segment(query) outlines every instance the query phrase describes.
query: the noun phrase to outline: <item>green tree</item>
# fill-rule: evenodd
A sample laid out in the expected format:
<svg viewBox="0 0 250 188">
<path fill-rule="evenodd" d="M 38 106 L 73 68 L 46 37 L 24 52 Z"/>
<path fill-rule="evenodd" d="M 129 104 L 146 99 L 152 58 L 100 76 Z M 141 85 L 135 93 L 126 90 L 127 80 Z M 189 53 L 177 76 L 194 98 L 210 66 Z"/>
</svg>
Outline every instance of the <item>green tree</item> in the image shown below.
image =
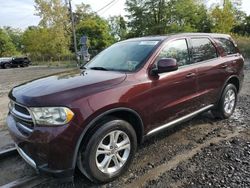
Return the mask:
<svg viewBox="0 0 250 188">
<path fill-rule="evenodd" d="M 232 3 L 228 0 L 224 0 L 224 5 L 221 9 L 221 7 L 217 5 L 212 11 L 211 14 L 213 21 L 213 27 L 212 31 L 214 32 L 221 33 L 230 33 L 234 26 L 236 21 L 235 12 L 235 10 Z"/>
<path fill-rule="evenodd" d="M 35 15 L 39 16 L 41 19 L 39 23 L 40 26 L 46 28 L 60 27 L 64 29 L 68 27 L 69 23 L 69 18 L 67 6 L 64 4 L 63 4 L 61 0 L 35 0 L 35 7 L 36 11 Z"/>
<path fill-rule="evenodd" d="M 70 25 L 68 11 L 67 7 L 63 4 L 61 0 L 35 0 L 36 15 L 40 16 L 41 18 L 39 25 L 40 28 L 31 31 L 32 35 L 36 35 L 37 33 L 41 34 L 40 38 L 48 39 L 46 40 L 39 40 L 40 42 L 41 43 L 37 46 L 44 46 L 38 49 L 40 49 L 44 52 L 45 50 L 47 54 L 43 54 L 46 55 L 55 56 L 64 55 L 69 53 L 70 39 Z M 28 34 L 29 36 L 29 31 Z"/>
<path fill-rule="evenodd" d="M 68 53 L 68 46 L 64 44 L 63 44 L 61 40 L 64 40 L 64 36 L 60 36 L 60 33 L 56 33 L 54 29 L 52 28 L 31 27 L 30 27 L 24 32 L 22 41 L 24 46 L 24 52 L 30 54 L 31 57 L 36 58 L 44 58 L 48 60 L 53 58 L 57 58 L 63 55 L 69 54 Z"/>
<path fill-rule="evenodd" d="M 210 32 L 211 24 L 211 20 L 208 14 L 208 12 L 204 4 L 197 0 L 170 0 L 167 4 L 167 9 L 166 13 L 167 23 L 166 27 L 165 32 L 169 33 L 170 32 Z"/>
<path fill-rule="evenodd" d="M 110 33 L 110 29 L 107 21 L 98 16 L 95 12 L 93 12 L 90 6 L 82 3 L 82 4 L 76 6 L 76 10 L 74 14 L 76 18 L 76 24 L 77 22 L 76 29 L 77 37 L 77 41 L 79 41 L 81 36 L 86 35 L 88 38 L 88 46 L 91 52 L 96 51 L 95 53 L 96 53 L 107 47 L 113 43 L 115 42 L 114 36 L 113 38 Z"/>
<path fill-rule="evenodd" d="M 12 41 L 10 37 L 8 35 L 4 30 L 0 28 L 0 57 L 9 56 L 13 56 L 17 54 L 17 52 L 15 46 Z"/>
<path fill-rule="evenodd" d="M 244 20 L 239 24 L 234 27 L 232 31 L 235 33 L 239 34 L 240 35 L 246 36 L 250 36 L 250 16 L 246 16 Z"/>
<path fill-rule="evenodd" d="M 126 0 L 126 10 L 129 14 L 127 15 L 128 21 L 129 32 L 128 37 L 134 37 L 147 35 L 152 33 L 148 30 L 152 27 L 157 27 L 159 31 L 160 22 L 164 22 L 164 18 L 159 19 L 159 16 L 157 20 L 157 15 L 161 16 L 164 14 L 159 14 L 160 11 L 163 10 L 162 6 L 158 7 L 157 9 L 156 5 L 157 7 L 156 3 L 159 1 L 147 0 L 143 1 L 139 0 Z M 163 33 L 161 30 L 158 34 Z M 164 4 L 165 6 L 165 1 Z"/>
<path fill-rule="evenodd" d="M 90 5 L 88 4 L 80 3 L 82 4 L 76 5 L 76 9 L 74 13 L 75 23 L 77 24 L 81 23 L 79 22 L 87 18 L 95 18 L 93 17 L 97 16 L 95 12 L 92 11 L 94 10 L 92 10 Z"/>
<path fill-rule="evenodd" d="M 110 17 L 108 20 L 111 31 L 111 35 L 118 41 L 120 41 L 126 39 L 127 35 L 127 27 L 126 22 L 122 16 L 112 16 L 114 17 Z"/>
<path fill-rule="evenodd" d="M 7 26 L 3 28 L 6 33 L 7 33 L 10 38 L 12 42 L 15 46 L 15 47 L 18 52 L 22 52 L 22 36 L 23 32 L 19 29 L 14 28 Z"/>
<path fill-rule="evenodd" d="M 126 0 L 126 9 L 129 13 L 128 18 L 129 22 L 128 23 L 129 29 L 130 31 L 129 36 L 140 36 L 147 35 L 164 34 L 176 32 L 190 32 L 194 31 L 203 32 L 209 32 L 211 27 L 211 20 L 209 16 L 206 8 L 204 4 L 199 0 L 147 0 L 143 1 L 139 0 Z"/>
<path fill-rule="evenodd" d="M 112 44 L 114 42 L 114 38 L 110 35 L 110 32 L 109 27 L 107 21 L 106 21 L 101 18 L 97 16 L 88 18 L 85 19 L 80 21 L 76 28 L 78 41 L 79 40 L 81 36 L 85 35 L 88 37 L 89 43 L 89 47 L 91 50 L 95 50 L 100 51 Z"/>
</svg>

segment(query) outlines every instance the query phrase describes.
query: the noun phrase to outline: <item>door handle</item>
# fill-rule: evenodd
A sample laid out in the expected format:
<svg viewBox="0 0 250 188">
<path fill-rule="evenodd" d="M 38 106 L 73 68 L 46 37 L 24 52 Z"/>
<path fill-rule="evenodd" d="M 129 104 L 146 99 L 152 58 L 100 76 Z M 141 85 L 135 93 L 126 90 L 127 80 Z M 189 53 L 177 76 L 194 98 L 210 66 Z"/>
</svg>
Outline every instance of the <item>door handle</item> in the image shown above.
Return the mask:
<svg viewBox="0 0 250 188">
<path fill-rule="evenodd" d="M 225 64 L 220 67 L 224 69 L 228 67 L 228 65 L 226 64 Z"/>
<path fill-rule="evenodd" d="M 186 78 L 191 78 L 197 75 L 194 73 L 188 73 L 186 76 Z"/>
</svg>

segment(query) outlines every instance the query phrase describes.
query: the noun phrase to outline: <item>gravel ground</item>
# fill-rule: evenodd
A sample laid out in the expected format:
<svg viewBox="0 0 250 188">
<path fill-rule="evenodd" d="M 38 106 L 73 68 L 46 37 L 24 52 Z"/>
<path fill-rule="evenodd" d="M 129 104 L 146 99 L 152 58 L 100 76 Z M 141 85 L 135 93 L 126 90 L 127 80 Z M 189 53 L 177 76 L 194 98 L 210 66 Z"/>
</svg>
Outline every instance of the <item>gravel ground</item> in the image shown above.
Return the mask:
<svg viewBox="0 0 250 188">
<path fill-rule="evenodd" d="M 243 89 L 239 98 L 238 106 L 235 113 L 230 119 L 221 121 L 214 119 L 210 113 L 205 113 L 188 122 L 182 124 L 172 129 L 164 131 L 156 136 L 150 138 L 141 145 L 130 168 L 124 175 L 113 182 L 98 187 L 250 187 L 250 166 L 249 162 L 250 156 L 250 118 L 249 114 L 250 100 L 250 71 L 246 70 L 246 76 Z M 11 168 L 9 166 L 10 162 L 5 160 L 0 162 L 0 167 L 1 171 L 9 171 L 8 176 L 1 172 L 0 176 L 0 185 L 9 182 L 8 177 L 13 170 L 13 178 L 21 177 L 25 174 L 29 175 L 34 172 L 19 158 L 14 158 L 16 165 Z M 37 186 L 38 188 L 47 187 L 97 187 L 81 175 L 77 174 L 74 179 L 74 183 L 62 183 L 55 179 L 49 183 Z"/>
<path fill-rule="evenodd" d="M 7 131 L 5 130 L 7 129 L 5 121 L 8 111 L 8 102 L 9 104 L 8 92 L 15 86 L 33 79 L 53 74 L 58 72 L 62 72 L 69 69 L 61 68 L 57 68 L 39 67 L 35 67 L 29 66 L 31 67 L 24 68 L 4 69 L 0 69 L 0 150 L 7 148 L 11 146 L 12 146 L 12 141 Z"/>
</svg>

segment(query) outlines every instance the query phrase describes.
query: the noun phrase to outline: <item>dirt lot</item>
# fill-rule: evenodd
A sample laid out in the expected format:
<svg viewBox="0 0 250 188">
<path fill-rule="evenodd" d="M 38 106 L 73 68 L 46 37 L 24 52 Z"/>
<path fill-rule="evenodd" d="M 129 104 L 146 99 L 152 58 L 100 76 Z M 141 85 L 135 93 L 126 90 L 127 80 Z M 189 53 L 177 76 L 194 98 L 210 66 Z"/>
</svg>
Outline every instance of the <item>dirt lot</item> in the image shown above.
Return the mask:
<svg viewBox="0 0 250 188">
<path fill-rule="evenodd" d="M 219 121 L 213 118 L 210 113 L 203 114 L 190 121 L 185 123 L 170 130 L 165 131 L 160 134 L 145 141 L 139 148 L 135 158 L 128 172 L 117 180 L 109 184 L 101 185 L 103 187 L 203 187 L 250 187 L 250 118 L 249 114 L 250 102 L 250 70 L 245 70 L 246 75 L 244 85 L 239 98 L 238 105 L 235 113 L 230 119 Z M 7 100 L 6 94 L 11 87 L 26 80 L 59 71 L 64 71 L 59 69 L 35 68 L 27 68 L 20 72 L 16 69 L 10 70 L 0 70 L 0 93 L 1 113 L 6 113 L 6 107 L 2 107 L 2 100 Z M 21 177 L 36 173 L 22 161 L 19 157 L 16 156 L 0 161 L 0 186 L 15 179 Z M 94 187 L 96 186 L 80 175 L 76 175 L 74 183 L 60 183 L 56 180 L 36 187 Z M 8 134 L 4 131 L 1 132 L 6 134 L 4 139 L 0 139 L 0 143 L 8 138 Z M 9 81 L 6 85 L 6 80 Z"/>
<path fill-rule="evenodd" d="M 4 147 L 10 143 L 11 141 L 9 138 L 8 133 L 4 130 L 6 130 L 6 126 L 5 119 L 7 115 L 8 111 L 8 105 L 9 101 L 8 96 L 8 92 L 15 86 L 33 79 L 41 77 L 55 73 L 60 72 L 67 70 L 68 69 L 61 68 L 57 68 L 37 67 L 29 67 L 27 68 L 3 69 L 0 69 L 0 150 L 3 146 Z"/>
</svg>

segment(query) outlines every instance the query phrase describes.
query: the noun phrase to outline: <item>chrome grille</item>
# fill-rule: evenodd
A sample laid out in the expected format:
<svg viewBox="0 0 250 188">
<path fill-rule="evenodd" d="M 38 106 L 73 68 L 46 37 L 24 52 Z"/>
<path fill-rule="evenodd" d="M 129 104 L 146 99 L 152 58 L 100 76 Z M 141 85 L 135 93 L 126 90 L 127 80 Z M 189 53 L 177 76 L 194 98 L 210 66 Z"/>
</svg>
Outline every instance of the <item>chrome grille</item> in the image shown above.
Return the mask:
<svg viewBox="0 0 250 188">
<path fill-rule="evenodd" d="M 19 112 L 28 116 L 30 116 L 30 114 L 28 110 L 26 110 L 28 109 L 24 107 L 17 104 L 14 104 L 14 106 L 15 110 Z"/>
<path fill-rule="evenodd" d="M 13 101 L 10 101 L 9 105 L 10 113 L 13 115 L 16 122 L 16 127 L 17 125 L 18 130 L 26 136 L 33 132 L 34 127 L 34 123 L 33 122 L 32 117 L 28 109 L 28 108 Z"/>
</svg>

